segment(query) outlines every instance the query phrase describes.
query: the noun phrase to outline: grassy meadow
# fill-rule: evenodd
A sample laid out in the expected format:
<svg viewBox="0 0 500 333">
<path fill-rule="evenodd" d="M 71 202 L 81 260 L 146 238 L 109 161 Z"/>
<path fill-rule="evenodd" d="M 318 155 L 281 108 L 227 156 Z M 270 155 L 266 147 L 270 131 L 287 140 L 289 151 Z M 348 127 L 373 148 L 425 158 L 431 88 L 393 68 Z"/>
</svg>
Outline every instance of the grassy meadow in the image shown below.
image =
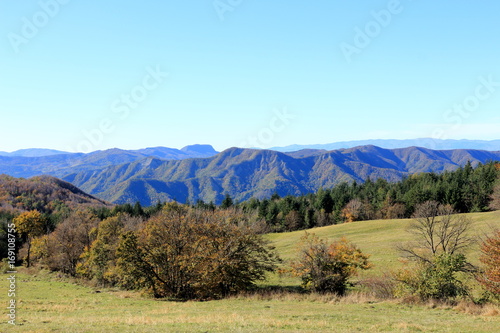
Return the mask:
<svg viewBox="0 0 500 333">
<path fill-rule="evenodd" d="M 396 300 L 381 301 L 355 293 L 340 299 L 334 296 L 310 294 L 266 293 L 234 297 L 224 300 L 201 302 L 173 302 L 148 298 L 139 293 L 107 289 L 97 289 L 76 284 L 58 274 L 21 268 L 17 276 L 17 325 L 13 326 L 7 323 L 6 309 L 0 324 L 0 332 L 228 332 L 268 332 L 279 331 L 302 332 L 499 332 L 500 320 L 498 307 L 476 313 L 464 304 L 462 311 L 454 307 L 433 304 L 425 305 L 404 304 Z M 353 223 L 310 229 L 320 237 L 332 239 L 344 236 L 355 243 L 365 252 L 370 254 L 375 267 L 361 276 L 375 276 L 398 268 L 400 264 L 395 244 L 412 238 L 405 230 L 410 220 L 379 220 Z M 292 258 L 303 231 L 267 235 L 285 260 Z M 474 221 L 473 231 L 478 237 L 500 225 L 500 212 L 468 214 Z M 297 286 L 299 281 L 292 278 L 273 275 L 264 285 Z M 7 306 L 7 282 L 5 274 L 0 285 L 0 301 Z M 473 248 L 468 256 L 477 263 L 478 251 Z"/>
</svg>

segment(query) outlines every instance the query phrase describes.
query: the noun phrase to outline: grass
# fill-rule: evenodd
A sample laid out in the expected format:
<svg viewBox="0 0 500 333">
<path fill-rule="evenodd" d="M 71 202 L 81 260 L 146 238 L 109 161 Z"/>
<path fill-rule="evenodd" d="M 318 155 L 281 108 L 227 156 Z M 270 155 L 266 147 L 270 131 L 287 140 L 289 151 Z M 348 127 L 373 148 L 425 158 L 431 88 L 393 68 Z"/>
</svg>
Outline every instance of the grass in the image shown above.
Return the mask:
<svg viewBox="0 0 500 333">
<path fill-rule="evenodd" d="M 399 259 L 400 255 L 396 247 L 398 243 L 406 242 L 412 240 L 413 236 L 406 231 L 411 219 L 401 219 L 399 220 L 382 220 L 364 221 L 316 228 L 307 230 L 307 232 L 314 233 L 321 238 L 332 240 L 344 237 L 356 244 L 363 252 L 371 255 L 370 259 L 374 265 L 373 269 L 367 272 L 371 275 L 378 275 L 389 270 L 398 268 L 400 265 Z M 270 234 L 266 236 L 276 247 L 281 257 L 285 260 L 291 259 L 296 253 L 300 238 L 304 235 L 304 231 L 296 231 L 294 232 Z M 500 228 L 500 211 L 493 212 L 465 214 L 472 219 L 472 231 L 473 235 L 479 238 L 490 232 L 495 228 Z M 479 257 L 478 245 L 469 250 L 468 256 L 473 263 L 478 263 L 478 255 Z"/>
<path fill-rule="evenodd" d="M 97 293 L 94 289 L 73 284 L 46 272 L 40 272 L 35 276 L 18 272 L 19 297 L 18 326 L 12 327 L 4 321 L 0 325 L 1 332 L 172 332 L 270 332 L 274 331 L 309 332 L 357 332 L 361 331 L 380 332 L 494 332 L 500 326 L 500 317 L 469 315 L 447 307 L 431 309 L 421 305 L 400 304 L 394 301 L 379 302 L 367 299 L 357 299 L 353 296 L 341 299 L 332 296 L 277 294 L 234 297 L 226 300 L 203 302 L 171 302 L 144 298 L 136 293 L 108 290 Z M 5 293 L 1 293 L 3 305 L 7 301 Z"/>
<path fill-rule="evenodd" d="M 95 289 L 76 284 L 53 273 L 42 271 L 33 273 L 21 268 L 17 276 L 17 327 L 7 324 L 6 310 L 0 325 L 0 332 L 216 332 L 272 332 L 276 331 L 309 332 L 496 332 L 500 326 L 500 318 L 497 307 L 486 311 L 462 304 L 458 308 L 433 304 L 427 305 L 403 304 L 397 301 L 379 301 L 354 293 L 344 298 L 312 294 L 294 294 L 283 292 L 238 296 L 223 300 L 204 302 L 172 302 L 147 298 L 137 293 L 104 289 L 99 292 Z M 331 239 L 345 236 L 356 244 L 365 252 L 371 254 L 375 267 L 370 274 L 376 275 L 398 267 L 398 253 L 393 244 L 410 239 L 405 230 L 408 220 L 387 220 L 362 222 L 318 228 L 310 230 L 319 236 Z M 304 231 L 266 235 L 276 246 L 283 258 L 289 259 L 294 255 L 297 244 Z M 491 213 L 469 214 L 474 222 L 474 231 L 479 236 L 494 227 L 500 227 L 500 211 Z M 299 284 L 297 280 L 272 276 L 267 285 L 293 286 Z M 7 304 L 7 280 L 2 277 L 0 285 L 0 304 Z M 471 249 L 471 257 L 477 259 L 477 249 Z"/>
</svg>

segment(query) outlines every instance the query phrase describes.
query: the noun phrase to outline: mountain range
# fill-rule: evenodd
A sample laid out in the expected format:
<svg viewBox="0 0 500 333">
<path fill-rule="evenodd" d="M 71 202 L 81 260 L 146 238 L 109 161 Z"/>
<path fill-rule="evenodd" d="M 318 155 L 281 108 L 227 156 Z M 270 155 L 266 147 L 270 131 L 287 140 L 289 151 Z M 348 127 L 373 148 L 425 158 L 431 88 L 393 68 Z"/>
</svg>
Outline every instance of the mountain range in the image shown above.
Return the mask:
<svg viewBox="0 0 500 333">
<path fill-rule="evenodd" d="M 211 157 L 179 160 L 163 160 L 151 157 L 133 162 L 108 167 L 102 170 L 92 170 L 73 173 L 62 178 L 95 196 L 115 203 L 140 202 L 144 205 L 150 205 L 160 201 L 176 200 L 181 202 L 201 200 L 220 203 L 226 193 L 238 201 L 246 200 L 252 197 L 261 198 L 269 197 L 275 192 L 282 196 L 287 195 L 299 195 L 316 191 L 321 187 L 328 188 L 340 183 L 353 181 L 362 182 L 369 178 L 374 180 L 380 178 L 390 181 L 397 181 L 408 175 L 424 172 L 440 172 L 454 170 L 470 161 L 473 165 L 500 160 L 500 152 L 493 152 L 474 150 L 452 150 L 438 151 L 416 147 L 397 149 L 385 149 L 374 146 L 363 146 L 354 148 L 329 151 L 308 150 L 288 153 L 282 153 L 278 151 L 231 148 Z"/>
<path fill-rule="evenodd" d="M 305 149 L 288 152 L 281 152 L 273 150 L 231 148 L 219 153 L 209 145 L 193 145 L 179 149 L 160 147 L 131 150 L 112 149 L 85 154 L 81 153 L 67 153 L 50 150 L 33 149 L 12 153 L 8 156 L 0 156 L 0 174 L 27 178 L 44 174 L 62 179 L 98 198 L 115 203 L 133 203 L 138 201 L 145 206 L 161 201 L 177 200 L 181 202 L 201 200 L 220 203 L 226 193 L 240 201 L 253 197 L 262 198 L 269 197 L 275 192 L 281 195 L 299 195 L 315 191 L 322 187 L 327 188 L 343 182 L 362 182 L 369 178 L 373 179 L 382 178 L 393 182 L 415 173 L 451 171 L 470 162 L 474 165 L 500 159 L 500 151 L 493 151 L 466 149 L 436 150 L 419 147 L 388 149 L 372 145 L 367 145 L 344 149 Z"/>
<path fill-rule="evenodd" d="M 326 144 L 300 145 L 292 145 L 281 147 L 274 147 L 269 149 L 284 152 L 289 152 L 307 149 L 316 149 L 329 150 L 353 148 L 354 147 L 366 145 L 374 145 L 383 148 L 392 149 L 409 147 L 414 146 L 437 150 L 464 149 L 472 149 L 494 151 L 500 151 L 500 140 L 493 140 L 489 141 L 483 140 L 461 140 L 443 139 L 421 138 L 419 139 L 396 140 L 394 139 L 362 140 L 337 142 Z"/>
<path fill-rule="evenodd" d="M 29 149 L 17 151 L 3 156 L 0 153 L 0 174 L 7 174 L 16 177 L 29 177 L 46 174 L 60 178 L 69 174 L 82 171 L 95 170 L 100 170 L 106 167 L 135 161 L 150 157 L 172 160 L 177 160 L 189 158 L 197 158 L 214 156 L 217 152 L 209 145 L 191 145 L 180 149 L 161 147 L 157 147 L 134 150 L 109 149 L 102 151 L 96 151 L 88 154 L 80 153 L 70 153 L 62 152 L 46 149 Z"/>
</svg>

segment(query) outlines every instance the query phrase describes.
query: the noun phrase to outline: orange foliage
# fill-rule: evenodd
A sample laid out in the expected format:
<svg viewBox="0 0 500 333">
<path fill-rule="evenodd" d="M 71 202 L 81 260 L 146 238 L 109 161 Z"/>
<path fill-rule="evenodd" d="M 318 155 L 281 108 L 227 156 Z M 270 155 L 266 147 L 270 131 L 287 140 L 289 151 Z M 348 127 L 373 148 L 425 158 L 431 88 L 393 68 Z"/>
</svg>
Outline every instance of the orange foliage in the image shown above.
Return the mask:
<svg viewBox="0 0 500 333">
<path fill-rule="evenodd" d="M 480 261 L 485 265 L 485 269 L 483 274 L 478 278 L 479 282 L 488 290 L 495 294 L 500 295 L 500 229 L 491 236 L 486 239 L 483 243 L 481 247 L 482 257 L 481 255 Z"/>
</svg>

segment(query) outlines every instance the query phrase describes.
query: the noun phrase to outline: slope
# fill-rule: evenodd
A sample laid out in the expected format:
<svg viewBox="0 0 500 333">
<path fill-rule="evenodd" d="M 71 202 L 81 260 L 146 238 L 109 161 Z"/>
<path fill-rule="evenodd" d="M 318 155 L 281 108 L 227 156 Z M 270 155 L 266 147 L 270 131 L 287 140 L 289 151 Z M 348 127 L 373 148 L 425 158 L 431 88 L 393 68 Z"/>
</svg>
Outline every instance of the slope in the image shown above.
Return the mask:
<svg viewBox="0 0 500 333">
<path fill-rule="evenodd" d="M 374 264 L 374 268 L 365 273 L 369 275 L 378 275 L 400 267 L 399 257 L 401 256 L 396 247 L 399 243 L 412 240 L 412 235 L 407 232 L 406 229 L 410 222 L 409 218 L 401 220 L 383 220 L 363 221 L 329 226 L 311 229 L 306 232 L 314 233 L 318 236 L 330 240 L 338 239 L 344 237 L 356 244 L 364 252 L 371 255 L 370 259 Z M 304 235 L 305 231 L 293 231 L 295 232 L 269 234 L 265 237 L 275 245 L 278 252 L 283 259 L 288 260 L 294 257 L 301 237 Z M 500 211 L 492 211 L 494 212 L 464 214 L 472 220 L 473 225 L 471 229 L 473 235 L 479 239 L 490 233 L 496 228 L 500 228 Z M 478 258 L 479 254 L 479 248 L 476 244 L 468 250 L 468 257 L 475 264 L 479 264 Z"/>
</svg>

